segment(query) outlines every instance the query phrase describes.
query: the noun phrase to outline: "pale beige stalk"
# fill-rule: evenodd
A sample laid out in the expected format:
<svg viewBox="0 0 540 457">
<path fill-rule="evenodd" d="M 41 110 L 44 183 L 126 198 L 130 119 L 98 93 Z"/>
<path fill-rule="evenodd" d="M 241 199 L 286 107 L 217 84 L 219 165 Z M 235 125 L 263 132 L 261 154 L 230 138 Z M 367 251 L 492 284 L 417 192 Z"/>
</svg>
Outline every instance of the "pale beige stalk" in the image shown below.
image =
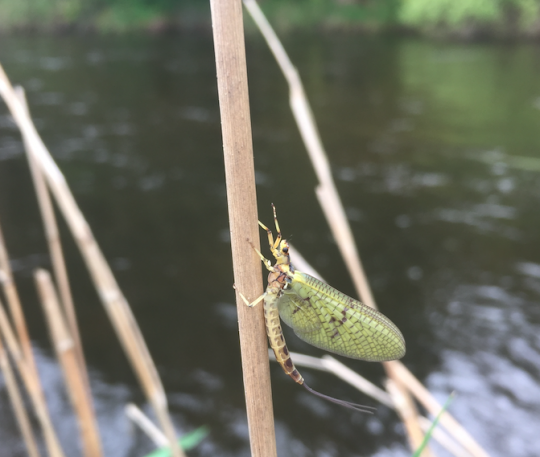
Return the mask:
<svg viewBox="0 0 540 457">
<path fill-rule="evenodd" d="M 58 359 L 62 368 L 69 396 L 78 421 L 81 437 L 82 449 L 84 457 L 102 457 L 101 445 L 97 423 L 83 375 L 81 371 L 73 338 L 69 333 L 61 311 L 57 295 L 49 273 L 44 270 L 40 269 L 35 271 L 34 276 L 38 292 L 47 322 L 51 339 Z"/>
<path fill-rule="evenodd" d="M 29 457 L 41 457 L 36 444 L 33 431 L 27 414 L 21 394 L 8 357 L 2 342 L 2 338 L 0 338 L 0 370 L 5 380 L 9 398 L 12 405 L 19 429 L 20 429 Z"/>
<path fill-rule="evenodd" d="M 7 314 L 1 301 L 0 302 L 0 334 L 4 339 L 28 393 L 36 415 L 44 436 L 45 443 L 49 457 L 65 457 L 53 426 L 41 386 L 40 380 L 36 370 L 32 370 L 23 355 L 22 350 L 9 321 Z"/>
<path fill-rule="evenodd" d="M 168 441 L 166 437 L 142 411 L 134 404 L 131 403 L 125 406 L 125 412 L 126 416 L 144 432 L 153 442 L 158 449 L 168 445 Z"/>
<path fill-rule="evenodd" d="M 242 3 L 236 0 L 210 0 L 211 8 L 222 131 L 233 266 L 235 285 L 248 297 L 254 299 L 262 294 L 261 261 L 247 242 L 248 238 L 259 248 L 256 201 L 254 164 L 252 144 L 242 12 Z M 238 293 L 236 294 L 242 366 L 251 452 L 254 457 L 270 457 L 277 456 L 266 336 L 262 306 L 248 309 Z"/>
<path fill-rule="evenodd" d="M 418 421 L 418 414 L 409 391 L 402 385 L 390 378 L 388 378 L 386 382 L 386 387 L 391 397 L 396 410 L 406 428 L 409 441 L 410 448 L 414 451 L 420 447 L 424 439 L 424 434 L 420 427 L 417 427 Z M 421 457 L 433 457 L 431 450 L 427 447 L 425 447 L 421 454 Z"/>
<path fill-rule="evenodd" d="M 23 135 L 23 139 L 25 146 L 26 154 L 34 185 L 44 227 L 53 269 L 60 294 L 61 301 L 69 327 L 69 331 L 74 341 L 76 352 L 81 373 L 87 389 L 90 392 L 88 376 L 75 311 L 66 268 L 57 224 L 53 206 L 46 184 L 43 174 L 34 157 Z M 28 117 L 30 116 L 23 87 L 17 86 L 15 91 Z"/>
</svg>

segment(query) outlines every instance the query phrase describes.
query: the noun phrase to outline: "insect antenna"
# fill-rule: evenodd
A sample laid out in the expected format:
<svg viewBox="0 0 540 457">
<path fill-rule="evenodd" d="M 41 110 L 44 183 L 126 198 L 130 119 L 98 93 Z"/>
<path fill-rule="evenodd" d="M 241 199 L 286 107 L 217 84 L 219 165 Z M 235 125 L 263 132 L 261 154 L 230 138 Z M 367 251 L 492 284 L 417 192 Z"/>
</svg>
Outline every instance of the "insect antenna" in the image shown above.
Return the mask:
<svg viewBox="0 0 540 457">
<path fill-rule="evenodd" d="M 326 395 L 314 390 L 310 387 L 304 382 L 302 385 L 307 391 L 319 397 L 328 401 L 347 408 L 360 412 L 369 414 L 373 414 L 376 408 L 368 406 L 357 404 L 342 400 L 337 399 Z"/>
</svg>

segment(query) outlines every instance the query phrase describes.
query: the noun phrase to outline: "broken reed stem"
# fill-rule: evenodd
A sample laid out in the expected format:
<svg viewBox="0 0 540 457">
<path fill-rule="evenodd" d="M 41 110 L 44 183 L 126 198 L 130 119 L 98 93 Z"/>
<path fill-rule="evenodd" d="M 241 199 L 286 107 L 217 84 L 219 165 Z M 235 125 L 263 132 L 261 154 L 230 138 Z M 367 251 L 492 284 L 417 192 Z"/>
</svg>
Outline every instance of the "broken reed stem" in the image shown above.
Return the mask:
<svg viewBox="0 0 540 457">
<path fill-rule="evenodd" d="M 41 387 L 40 380 L 35 371 L 30 368 L 28 362 L 24 359 L 21 348 L 9 321 L 7 314 L 1 301 L 0 302 L 0 334 L 4 339 L 21 377 L 28 393 L 39 423 L 43 433 L 48 454 L 49 457 L 64 457 L 64 455 L 54 429 Z"/>
<path fill-rule="evenodd" d="M 41 457 L 35 441 L 34 435 L 16 380 L 8 357 L 2 342 L 2 338 L 0 338 L 0 370 L 5 380 L 9 398 L 12 405 L 18 426 L 20 430 L 29 456 L 32 457 Z"/>
<path fill-rule="evenodd" d="M 168 446 L 168 440 L 149 418 L 134 404 L 131 403 L 125 406 L 125 412 L 128 418 L 144 432 L 150 439 L 158 449 L 164 447 Z"/>
<path fill-rule="evenodd" d="M 58 359 L 62 368 L 69 396 L 78 421 L 81 437 L 83 456 L 88 457 L 102 457 L 101 444 L 97 424 L 89 394 L 79 362 L 73 339 L 68 331 L 50 275 L 46 270 L 38 269 L 34 274 L 36 285 L 48 326 L 51 339 Z"/>
<path fill-rule="evenodd" d="M 70 288 L 68 276 L 61 245 L 59 233 L 53 206 L 43 175 L 23 135 L 23 141 L 25 146 L 26 154 L 33 181 L 44 227 L 50 255 L 55 277 L 58 287 L 64 312 L 68 322 L 69 330 L 74 342 L 80 370 L 88 392 L 90 392 L 88 375 L 74 306 Z M 30 117 L 29 109 L 27 103 L 23 87 L 17 86 L 15 92 L 28 117 Z"/>
<path fill-rule="evenodd" d="M 163 429 L 169 440 L 173 457 L 185 456 L 178 444 L 173 424 L 167 409 L 167 399 L 155 366 L 127 301 L 123 295 L 95 239 L 89 226 L 77 205 L 63 175 L 39 136 L 34 125 L 19 100 L 2 67 L 0 65 L 0 92 L 23 136 L 24 140 L 44 175 L 48 185 L 73 235 L 89 271 L 100 298 L 136 374 L 148 400 L 152 405 Z"/>
<path fill-rule="evenodd" d="M 211 9 L 222 133 L 234 277 L 237 292 L 236 296 L 243 375 L 251 453 L 254 457 L 272 457 L 277 455 L 272 404 L 269 362 L 267 352 L 268 347 L 262 307 L 247 308 L 237 291 L 241 291 L 250 301 L 263 294 L 260 259 L 249 245 L 247 239 L 259 246 L 254 165 L 252 144 L 242 10 L 242 3 L 238 0 L 210 0 Z"/>
</svg>

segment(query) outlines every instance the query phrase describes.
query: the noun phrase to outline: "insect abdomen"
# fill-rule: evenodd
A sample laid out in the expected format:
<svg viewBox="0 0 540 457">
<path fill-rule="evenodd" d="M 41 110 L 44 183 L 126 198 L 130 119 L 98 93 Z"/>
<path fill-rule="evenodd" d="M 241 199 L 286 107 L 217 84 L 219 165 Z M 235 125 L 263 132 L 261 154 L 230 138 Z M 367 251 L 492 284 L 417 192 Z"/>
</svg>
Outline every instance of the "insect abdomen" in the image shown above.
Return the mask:
<svg viewBox="0 0 540 457">
<path fill-rule="evenodd" d="M 277 361 L 282 367 L 285 373 L 291 377 L 296 382 L 300 384 L 304 383 L 303 377 L 300 374 L 292 362 L 283 334 L 278 309 L 276 305 L 276 297 L 273 295 L 269 295 L 264 301 L 264 309 L 266 328 L 270 346 L 274 352 Z"/>
</svg>

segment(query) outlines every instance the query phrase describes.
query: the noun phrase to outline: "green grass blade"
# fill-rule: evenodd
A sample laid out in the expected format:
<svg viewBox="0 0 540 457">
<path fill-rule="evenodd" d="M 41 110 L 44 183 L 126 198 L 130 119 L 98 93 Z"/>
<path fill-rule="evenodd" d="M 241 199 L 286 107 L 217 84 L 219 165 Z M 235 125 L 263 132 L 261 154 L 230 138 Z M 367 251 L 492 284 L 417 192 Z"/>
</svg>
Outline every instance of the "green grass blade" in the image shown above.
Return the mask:
<svg viewBox="0 0 540 457">
<path fill-rule="evenodd" d="M 454 392 L 452 392 L 447 399 L 445 403 L 436 417 L 429 428 L 425 436 L 423 441 L 415 452 L 412 457 L 419 457 L 427 445 L 430 439 L 432 434 L 436 427 L 442 415 L 447 409 L 452 401 L 454 397 Z"/>
<path fill-rule="evenodd" d="M 205 426 L 203 426 L 183 436 L 178 440 L 179 444 L 183 450 L 189 450 L 193 448 L 199 444 L 208 434 L 210 430 Z M 170 457 L 170 447 L 162 447 L 146 455 L 145 457 Z"/>
</svg>

